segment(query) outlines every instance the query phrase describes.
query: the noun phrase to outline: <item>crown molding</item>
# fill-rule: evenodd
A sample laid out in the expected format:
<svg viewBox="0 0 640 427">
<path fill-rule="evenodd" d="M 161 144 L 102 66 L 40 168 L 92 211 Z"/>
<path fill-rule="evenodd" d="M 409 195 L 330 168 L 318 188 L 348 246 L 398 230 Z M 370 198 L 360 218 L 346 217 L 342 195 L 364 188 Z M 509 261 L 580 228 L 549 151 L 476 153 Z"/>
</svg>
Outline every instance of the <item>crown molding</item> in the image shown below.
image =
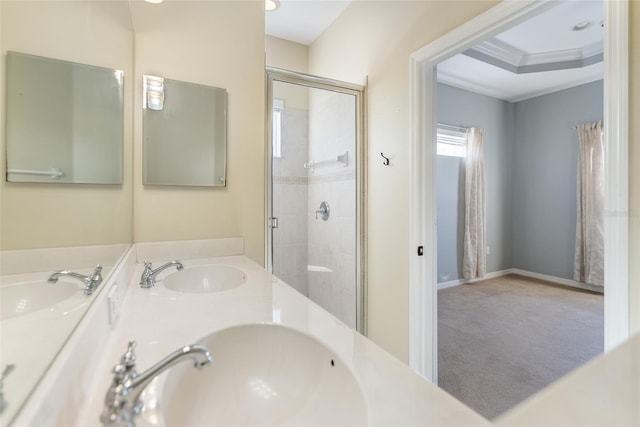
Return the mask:
<svg viewBox="0 0 640 427">
<path fill-rule="evenodd" d="M 528 53 L 494 37 L 493 37 L 462 53 L 466 55 L 517 74 L 584 67 L 603 60 L 603 42 L 598 42 L 579 48 L 544 52 Z"/>
<path fill-rule="evenodd" d="M 523 59 L 527 56 L 527 53 L 515 47 L 508 43 L 504 42 L 497 38 L 494 37 L 479 44 L 470 50 L 472 50 L 493 58 L 500 61 L 505 62 L 515 67 L 517 67 L 522 64 Z"/>
<path fill-rule="evenodd" d="M 589 75 L 577 77 L 571 81 L 547 87 L 543 89 L 536 90 L 510 95 L 501 88 L 495 88 L 485 84 L 476 82 L 457 76 L 448 73 L 444 71 L 438 71 L 437 82 L 461 89 L 513 103 L 519 102 L 540 96 L 560 91 L 596 81 L 602 79 L 602 75 Z"/>
</svg>

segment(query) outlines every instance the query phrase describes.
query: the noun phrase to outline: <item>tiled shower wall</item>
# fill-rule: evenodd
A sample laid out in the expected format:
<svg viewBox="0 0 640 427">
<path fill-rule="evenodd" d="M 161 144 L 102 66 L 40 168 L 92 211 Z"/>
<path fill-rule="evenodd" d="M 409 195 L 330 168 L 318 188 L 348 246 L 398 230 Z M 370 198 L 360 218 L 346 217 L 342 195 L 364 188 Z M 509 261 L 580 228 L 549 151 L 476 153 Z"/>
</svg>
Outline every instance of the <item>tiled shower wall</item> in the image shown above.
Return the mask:
<svg viewBox="0 0 640 427">
<path fill-rule="evenodd" d="M 309 94 L 309 159 L 320 163 L 308 170 L 308 207 L 307 211 L 308 227 L 308 294 L 311 299 L 339 318 L 352 328 L 356 328 L 356 220 L 355 143 L 355 101 L 353 96 L 326 91 L 314 90 Z M 314 216 L 323 200 L 330 204 L 330 218 L 326 221 Z M 348 152 L 348 165 L 344 166 L 335 161 L 337 156 Z"/>
<path fill-rule="evenodd" d="M 273 264 L 274 273 L 280 278 L 308 297 L 307 267 L 307 237 L 308 178 L 307 171 L 303 166 L 308 160 L 308 142 L 309 122 L 307 110 L 287 107 L 285 102 L 285 107 L 282 111 L 281 125 L 282 157 L 273 159 L 273 210 L 274 216 L 278 217 L 278 227 L 273 234 Z"/>
</svg>

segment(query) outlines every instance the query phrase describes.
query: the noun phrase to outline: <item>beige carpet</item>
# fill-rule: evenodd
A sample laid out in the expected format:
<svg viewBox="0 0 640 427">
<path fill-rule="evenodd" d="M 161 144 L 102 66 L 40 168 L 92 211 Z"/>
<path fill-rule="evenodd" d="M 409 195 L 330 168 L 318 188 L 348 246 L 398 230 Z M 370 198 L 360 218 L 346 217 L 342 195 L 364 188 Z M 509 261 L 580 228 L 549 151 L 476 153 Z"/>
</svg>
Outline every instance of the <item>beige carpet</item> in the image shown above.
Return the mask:
<svg viewBox="0 0 640 427">
<path fill-rule="evenodd" d="M 520 276 L 511 275 L 472 284 L 453 287 L 438 292 L 438 348 L 439 386 L 488 419 L 493 419 L 562 376 L 603 352 L 603 295 L 591 292 L 575 290 Z"/>
</svg>

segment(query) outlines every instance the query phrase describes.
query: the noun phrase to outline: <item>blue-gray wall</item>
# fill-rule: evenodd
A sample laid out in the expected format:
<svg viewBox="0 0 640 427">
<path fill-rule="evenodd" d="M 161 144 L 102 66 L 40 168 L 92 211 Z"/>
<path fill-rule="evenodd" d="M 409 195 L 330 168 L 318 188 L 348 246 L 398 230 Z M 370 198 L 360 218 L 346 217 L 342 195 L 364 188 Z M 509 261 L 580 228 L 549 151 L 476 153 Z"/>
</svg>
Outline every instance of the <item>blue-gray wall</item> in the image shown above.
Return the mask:
<svg viewBox="0 0 640 427">
<path fill-rule="evenodd" d="M 511 103 L 441 84 L 437 88 L 438 107 L 437 122 L 456 125 L 481 127 L 485 132 L 484 143 L 485 147 L 487 244 L 491 250 L 487 258 L 487 272 L 515 268 L 565 278 L 572 278 L 573 266 L 576 212 L 577 133 L 574 125 L 602 119 L 603 81 L 598 81 L 516 103 Z M 461 279 L 462 245 L 464 226 L 464 159 L 438 156 L 437 162 L 438 218 L 438 283 Z"/>
<path fill-rule="evenodd" d="M 439 123 L 470 127 L 478 127 L 484 130 L 484 147 L 486 182 L 486 219 L 487 229 L 486 242 L 492 252 L 487 257 L 487 271 L 497 271 L 512 267 L 512 258 L 510 180 L 510 144 L 513 137 L 514 107 L 511 103 L 438 83 L 437 90 L 437 119 Z M 462 247 L 464 228 L 464 159 L 444 156 L 438 156 L 437 162 L 438 210 L 438 282 L 445 282 L 461 278 Z"/>
<path fill-rule="evenodd" d="M 513 186 L 512 190 L 513 240 L 513 267 L 525 270 L 573 280 L 574 251 L 576 224 L 576 177 L 578 153 L 578 135 L 574 127 L 579 124 L 597 121 L 603 119 L 603 80 L 523 101 L 515 104 L 515 134 L 513 154 Z"/>
</svg>

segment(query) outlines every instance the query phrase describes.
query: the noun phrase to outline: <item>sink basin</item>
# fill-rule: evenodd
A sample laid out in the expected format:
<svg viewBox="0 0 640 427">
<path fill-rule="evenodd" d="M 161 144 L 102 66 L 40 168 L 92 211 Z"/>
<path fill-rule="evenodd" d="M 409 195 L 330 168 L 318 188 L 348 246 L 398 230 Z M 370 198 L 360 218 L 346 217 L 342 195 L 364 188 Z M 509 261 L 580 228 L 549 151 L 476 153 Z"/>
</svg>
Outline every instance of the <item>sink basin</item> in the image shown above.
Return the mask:
<svg viewBox="0 0 640 427">
<path fill-rule="evenodd" d="M 302 425 L 365 425 L 367 420 L 366 405 L 360 387 L 349 369 L 334 353 L 321 343 L 308 335 L 279 325 L 263 324 L 254 324 L 234 327 L 217 332 L 203 338 L 199 343 L 207 346 L 213 358 L 212 364 L 200 370 L 194 369 L 191 363 L 181 363 L 170 370 L 162 394 L 160 406 L 166 426 L 267 425 L 287 426 Z"/>
<path fill-rule="evenodd" d="M 24 315 L 47 308 L 51 308 L 75 295 L 81 294 L 82 291 L 77 284 L 61 281 L 55 284 L 38 281 L 0 287 L 1 320 L 3 320 Z"/>
<path fill-rule="evenodd" d="M 241 285 L 246 281 L 246 274 L 241 270 L 234 267 L 223 265 L 207 265 L 188 268 L 169 274 L 163 281 L 164 286 L 174 291 L 190 293 L 204 293 L 225 291 Z"/>
</svg>

